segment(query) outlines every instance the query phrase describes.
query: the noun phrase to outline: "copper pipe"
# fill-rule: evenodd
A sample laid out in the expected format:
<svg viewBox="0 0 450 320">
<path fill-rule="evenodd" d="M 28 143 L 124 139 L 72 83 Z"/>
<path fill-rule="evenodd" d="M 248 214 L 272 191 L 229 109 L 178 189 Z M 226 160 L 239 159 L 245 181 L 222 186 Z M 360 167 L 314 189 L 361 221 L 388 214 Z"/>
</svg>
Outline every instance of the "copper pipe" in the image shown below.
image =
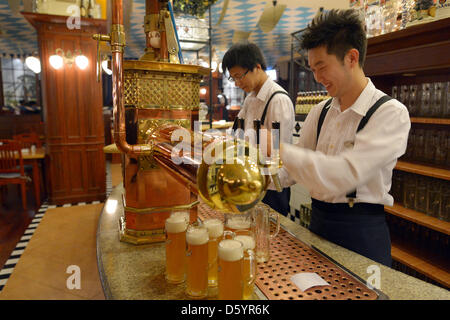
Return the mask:
<svg viewBox="0 0 450 320">
<path fill-rule="evenodd" d="M 122 0 L 112 0 L 112 24 L 118 24 L 123 25 L 123 4 Z"/>
<path fill-rule="evenodd" d="M 196 159 L 202 159 L 202 151 L 211 143 L 220 141 L 224 141 L 224 137 L 220 136 L 213 136 L 206 133 L 202 133 L 201 148 L 196 149 L 195 145 L 194 132 L 176 125 L 167 124 L 160 127 L 154 132 L 151 135 L 149 143 L 153 145 L 154 155 L 154 160 L 167 169 L 176 177 L 191 185 L 196 185 L 197 179 L 198 169 L 202 162 Z M 190 141 L 180 141 L 172 142 L 172 138 L 176 130 L 182 130 L 190 136 Z M 180 144 L 184 144 L 184 148 L 181 148 L 175 151 L 175 145 L 179 146 Z M 179 164 L 174 163 L 175 158 Z M 196 193 L 198 193 L 197 187 L 195 186 Z M 186 150 L 191 150 L 187 153 L 185 153 Z"/>
<path fill-rule="evenodd" d="M 160 44 L 161 42 L 160 49 L 160 53 L 161 61 L 167 62 L 169 61 L 169 57 L 167 45 L 167 40 L 166 33 L 165 29 L 160 32 Z"/>
<path fill-rule="evenodd" d="M 146 15 L 153 14 L 159 14 L 159 1 L 157 0 L 146 0 Z"/>
<path fill-rule="evenodd" d="M 164 167 L 171 176 L 182 183 L 187 184 L 190 188 L 193 193 L 198 194 L 197 175 L 199 164 L 188 164 L 176 165 L 171 161 L 170 157 L 165 156 L 162 154 L 155 154 L 154 159 L 160 166 Z"/>
<path fill-rule="evenodd" d="M 151 21 L 151 19 L 155 19 L 159 14 L 159 0 L 146 0 L 145 5 L 146 12 L 146 16 L 144 22 L 145 26 L 146 42 L 146 48 L 152 48 L 152 47 L 150 43 L 150 33 L 153 31 L 157 31 L 156 26 L 157 26 L 157 22 L 155 21 Z M 157 48 L 153 48 L 154 51 Z"/>
<path fill-rule="evenodd" d="M 123 54 L 125 43 L 125 36 L 123 32 L 123 5 L 122 0 L 112 0 L 112 26 L 111 41 L 112 63 L 112 84 L 113 107 L 114 123 L 114 141 L 120 151 L 130 156 L 136 156 L 150 150 L 150 146 L 140 145 L 129 145 L 126 141 L 125 118 L 125 112 L 123 94 Z"/>
</svg>

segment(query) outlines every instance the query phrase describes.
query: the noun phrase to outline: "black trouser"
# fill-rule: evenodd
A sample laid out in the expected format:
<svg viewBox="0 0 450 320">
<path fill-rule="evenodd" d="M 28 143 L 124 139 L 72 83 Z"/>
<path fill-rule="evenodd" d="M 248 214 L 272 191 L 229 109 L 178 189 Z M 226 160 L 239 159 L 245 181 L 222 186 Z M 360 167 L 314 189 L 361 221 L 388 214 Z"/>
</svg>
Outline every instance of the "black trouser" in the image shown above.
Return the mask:
<svg viewBox="0 0 450 320">
<path fill-rule="evenodd" d="M 265 196 L 262 200 L 262 202 L 268 205 L 273 209 L 279 213 L 285 216 L 287 216 L 290 210 L 289 202 L 290 200 L 290 187 L 282 189 L 282 192 L 278 192 L 273 190 L 267 190 Z"/>
<path fill-rule="evenodd" d="M 312 211 L 309 229 L 313 232 L 322 237 L 341 246 L 358 253 L 370 259 L 390 267 L 392 263 L 391 252 L 391 246 L 389 230 L 385 218 L 384 205 L 365 203 L 355 203 L 351 209 L 347 203 L 326 203 L 312 198 Z"/>
</svg>

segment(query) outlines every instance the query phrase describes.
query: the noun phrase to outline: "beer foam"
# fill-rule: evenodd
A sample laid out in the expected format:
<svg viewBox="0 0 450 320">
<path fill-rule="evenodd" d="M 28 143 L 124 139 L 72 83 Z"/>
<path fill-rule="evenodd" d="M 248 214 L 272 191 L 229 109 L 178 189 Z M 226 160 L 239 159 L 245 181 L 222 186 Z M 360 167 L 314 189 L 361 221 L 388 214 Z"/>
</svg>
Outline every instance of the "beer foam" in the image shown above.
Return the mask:
<svg viewBox="0 0 450 320">
<path fill-rule="evenodd" d="M 231 229 L 237 230 L 244 229 L 249 229 L 250 227 L 250 222 L 249 220 L 238 217 L 234 218 L 230 218 L 227 222 L 227 227 Z"/>
<path fill-rule="evenodd" d="M 212 238 L 218 238 L 221 236 L 222 236 L 224 229 L 222 221 L 218 219 L 208 219 L 204 221 L 204 224 L 207 229 L 208 229 L 209 237 Z"/>
<path fill-rule="evenodd" d="M 187 231 L 186 235 L 186 239 L 189 244 L 194 245 L 201 245 L 207 243 L 209 240 L 208 232 L 206 228 L 194 228 Z"/>
<path fill-rule="evenodd" d="M 177 212 L 173 212 L 172 211 L 171 216 L 180 216 L 185 217 L 188 222 L 190 218 L 190 212 L 188 211 L 175 211 Z"/>
<path fill-rule="evenodd" d="M 218 250 L 219 258 L 226 261 L 235 261 L 239 260 L 243 258 L 243 247 L 242 243 L 236 240 L 226 239 L 227 240 L 223 240 L 219 243 Z"/>
<path fill-rule="evenodd" d="M 165 225 L 166 231 L 166 232 L 173 233 L 178 233 L 186 231 L 187 226 L 188 224 L 184 215 L 173 215 L 166 219 Z"/>
<path fill-rule="evenodd" d="M 237 235 L 234 239 L 239 241 L 243 243 L 244 250 L 248 250 L 249 249 L 253 250 L 255 247 L 255 240 L 252 236 L 246 235 Z"/>
</svg>

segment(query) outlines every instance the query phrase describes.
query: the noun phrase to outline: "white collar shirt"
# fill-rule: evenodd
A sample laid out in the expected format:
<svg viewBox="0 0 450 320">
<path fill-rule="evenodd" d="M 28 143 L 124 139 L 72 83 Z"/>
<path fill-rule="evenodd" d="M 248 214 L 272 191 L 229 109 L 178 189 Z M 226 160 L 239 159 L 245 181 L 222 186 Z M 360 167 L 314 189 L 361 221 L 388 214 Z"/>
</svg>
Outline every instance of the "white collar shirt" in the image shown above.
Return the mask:
<svg viewBox="0 0 450 320">
<path fill-rule="evenodd" d="M 250 141 L 254 142 L 255 138 L 248 129 L 254 129 L 253 121 L 256 119 L 261 120 L 265 106 L 271 95 L 276 91 L 285 91 L 282 87 L 269 78 L 267 78 L 257 95 L 252 91 L 245 99 L 242 107 L 237 117 L 245 119 L 245 127 L 246 135 Z M 295 121 L 295 116 L 293 104 L 289 96 L 284 94 L 279 93 L 273 97 L 268 107 L 265 120 L 264 127 L 270 130 L 272 122 L 280 122 L 281 133 L 281 142 L 292 143 L 292 137 Z"/>
<path fill-rule="evenodd" d="M 281 157 L 284 167 L 279 174 L 284 186 L 297 182 L 306 187 L 309 191 L 312 198 L 331 203 L 344 203 L 348 201 L 346 194 L 356 189 L 357 195 L 355 202 L 375 203 L 389 206 L 393 205 L 393 197 L 388 193 L 391 187 L 392 173 L 398 159 L 406 150 L 408 135 L 411 125 L 407 108 L 401 103 L 394 99 L 384 103 L 372 116 L 364 128 L 356 134 L 357 128 L 362 118 L 376 101 L 385 94 L 376 88 L 368 78 L 368 83 L 353 105 L 342 112 L 337 98 L 333 98 L 322 126 L 320 136 L 316 146 L 317 127 L 318 121 L 325 100 L 314 107 L 308 115 L 300 132 L 298 145 L 282 144 Z"/>
</svg>

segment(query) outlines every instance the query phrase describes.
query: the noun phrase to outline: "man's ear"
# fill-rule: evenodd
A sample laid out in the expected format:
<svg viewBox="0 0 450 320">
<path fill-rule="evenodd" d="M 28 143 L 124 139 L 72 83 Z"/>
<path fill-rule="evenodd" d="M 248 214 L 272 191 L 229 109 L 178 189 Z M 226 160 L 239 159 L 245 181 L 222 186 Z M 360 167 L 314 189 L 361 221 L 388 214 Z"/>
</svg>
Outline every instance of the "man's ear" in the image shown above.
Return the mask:
<svg viewBox="0 0 450 320">
<path fill-rule="evenodd" d="M 352 68 L 356 66 L 359 66 L 359 52 L 357 49 L 353 48 L 349 50 L 344 58 L 345 60 Z"/>
</svg>

